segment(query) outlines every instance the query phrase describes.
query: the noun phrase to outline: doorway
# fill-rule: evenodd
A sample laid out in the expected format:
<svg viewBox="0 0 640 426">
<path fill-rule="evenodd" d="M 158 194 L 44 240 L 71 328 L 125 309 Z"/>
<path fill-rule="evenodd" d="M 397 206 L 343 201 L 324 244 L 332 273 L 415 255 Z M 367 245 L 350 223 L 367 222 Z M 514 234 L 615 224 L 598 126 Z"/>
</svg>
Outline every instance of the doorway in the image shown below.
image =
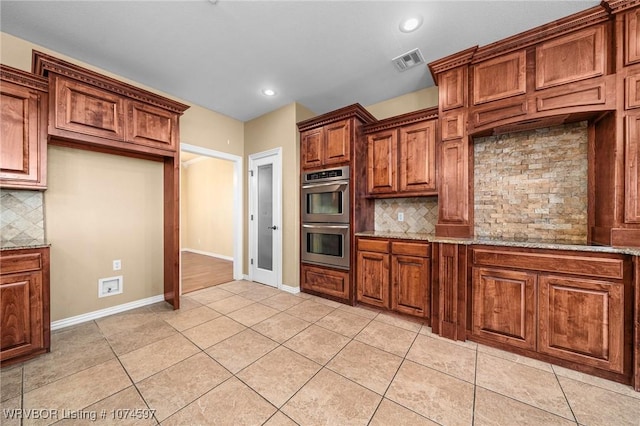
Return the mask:
<svg viewBox="0 0 640 426">
<path fill-rule="evenodd" d="M 282 174 L 281 147 L 271 150 L 250 155 L 249 160 L 249 258 L 249 279 L 254 281 L 278 288 L 282 287 Z"/>
<path fill-rule="evenodd" d="M 180 229 L 181 243 L 181 293 L 187 292 L 229 281 L 242 279 L 242 157 L 237 156 L 187 144 L 181 144 L 181 225 Z"/>
</svg>

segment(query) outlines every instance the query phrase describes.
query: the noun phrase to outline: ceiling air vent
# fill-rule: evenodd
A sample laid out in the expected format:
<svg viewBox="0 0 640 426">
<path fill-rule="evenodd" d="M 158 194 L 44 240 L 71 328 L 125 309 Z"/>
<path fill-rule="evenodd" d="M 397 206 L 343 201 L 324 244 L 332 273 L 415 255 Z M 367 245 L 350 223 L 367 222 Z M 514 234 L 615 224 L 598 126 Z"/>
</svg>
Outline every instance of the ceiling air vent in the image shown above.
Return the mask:
<svg viewBox="0 0 640 426">
<path fill-rule="evenodd" d="M 402 72 L 408 69 L 424 63 L 424 59 L 421 53 L 418 48 L 416 48 L 397 57 L 392 59 L 393 62 L 398 70 Z"/>
</svg>

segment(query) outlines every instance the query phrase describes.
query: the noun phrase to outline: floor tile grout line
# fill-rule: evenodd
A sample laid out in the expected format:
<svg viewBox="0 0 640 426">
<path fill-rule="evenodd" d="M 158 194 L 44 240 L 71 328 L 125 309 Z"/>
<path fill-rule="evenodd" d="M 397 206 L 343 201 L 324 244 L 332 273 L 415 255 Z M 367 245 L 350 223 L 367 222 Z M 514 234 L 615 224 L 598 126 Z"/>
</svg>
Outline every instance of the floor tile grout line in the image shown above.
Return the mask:
<svg viewBox="0 0 640 426">
<path fill-rule="evenodd" d="M 472 420 L 471 424 L 475 426 L 476 418 L 476 409 L 477 393 L 478 385 L 477 387 L 478 365 L 478 351 L 476 346 L 474 364 L 473 394 L 472 413 Z"/>
<path fill-rule="evenodd" d="M 569 407 L 571 413 L 576 424 L 578 423 L 578 420 L 573 408 L 560 381 L 557 374 L 555 372 L 552 367 L 553 374 L 564 397 L 568 407 Z"/>
</svg>

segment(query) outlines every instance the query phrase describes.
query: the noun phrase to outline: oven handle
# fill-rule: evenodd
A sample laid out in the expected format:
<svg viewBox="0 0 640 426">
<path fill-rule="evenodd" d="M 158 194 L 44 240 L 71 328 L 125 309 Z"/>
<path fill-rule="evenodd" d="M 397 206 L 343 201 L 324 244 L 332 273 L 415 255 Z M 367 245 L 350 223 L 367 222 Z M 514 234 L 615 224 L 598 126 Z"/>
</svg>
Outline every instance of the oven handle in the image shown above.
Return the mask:
<svg viewBox="0 0 640 426">
<path fill-rule="evenodd" d="M 307 189 L 319 187 L 330 186 L 344 186 L 348 185 L 349 181 L 332 181 L 334 182 L 319 183 L 307 184 L 302 186 L 302 189 Z"/>
<path fill-rule="evenodd" d="M 302 224 L 303 228 L 310 228 L 339 229 L 348 229 L 350 225 L 327 225 L 321 224 L 323 225 L 318 225 Z"/>
</svg>

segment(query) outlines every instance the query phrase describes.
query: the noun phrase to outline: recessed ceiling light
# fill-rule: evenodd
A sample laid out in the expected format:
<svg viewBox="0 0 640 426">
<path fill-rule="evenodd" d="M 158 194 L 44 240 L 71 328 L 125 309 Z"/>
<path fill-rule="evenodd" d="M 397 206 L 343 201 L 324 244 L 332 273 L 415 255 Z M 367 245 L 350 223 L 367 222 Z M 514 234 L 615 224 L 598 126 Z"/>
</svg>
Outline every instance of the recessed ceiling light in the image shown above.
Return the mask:
<svg viewBox="0 0 640 426">
<path fill-rule="evenodd" d="M 268 89 L 263 89 L 262 92 L 265 96 L 270 96 L 268 97 L 275 96 L 276 92 L 272 89 L 270 89 L 266 88 Z"/>
<path fill-rule="evenodd" d="M 419 17 L 412 17 L 405 19 L 401 22 L 399 27 L 402 32 L 412 32 L 416 30 L 421 26 L 422 22 L 422 17 L 418 16 Z"/>
</svg>

